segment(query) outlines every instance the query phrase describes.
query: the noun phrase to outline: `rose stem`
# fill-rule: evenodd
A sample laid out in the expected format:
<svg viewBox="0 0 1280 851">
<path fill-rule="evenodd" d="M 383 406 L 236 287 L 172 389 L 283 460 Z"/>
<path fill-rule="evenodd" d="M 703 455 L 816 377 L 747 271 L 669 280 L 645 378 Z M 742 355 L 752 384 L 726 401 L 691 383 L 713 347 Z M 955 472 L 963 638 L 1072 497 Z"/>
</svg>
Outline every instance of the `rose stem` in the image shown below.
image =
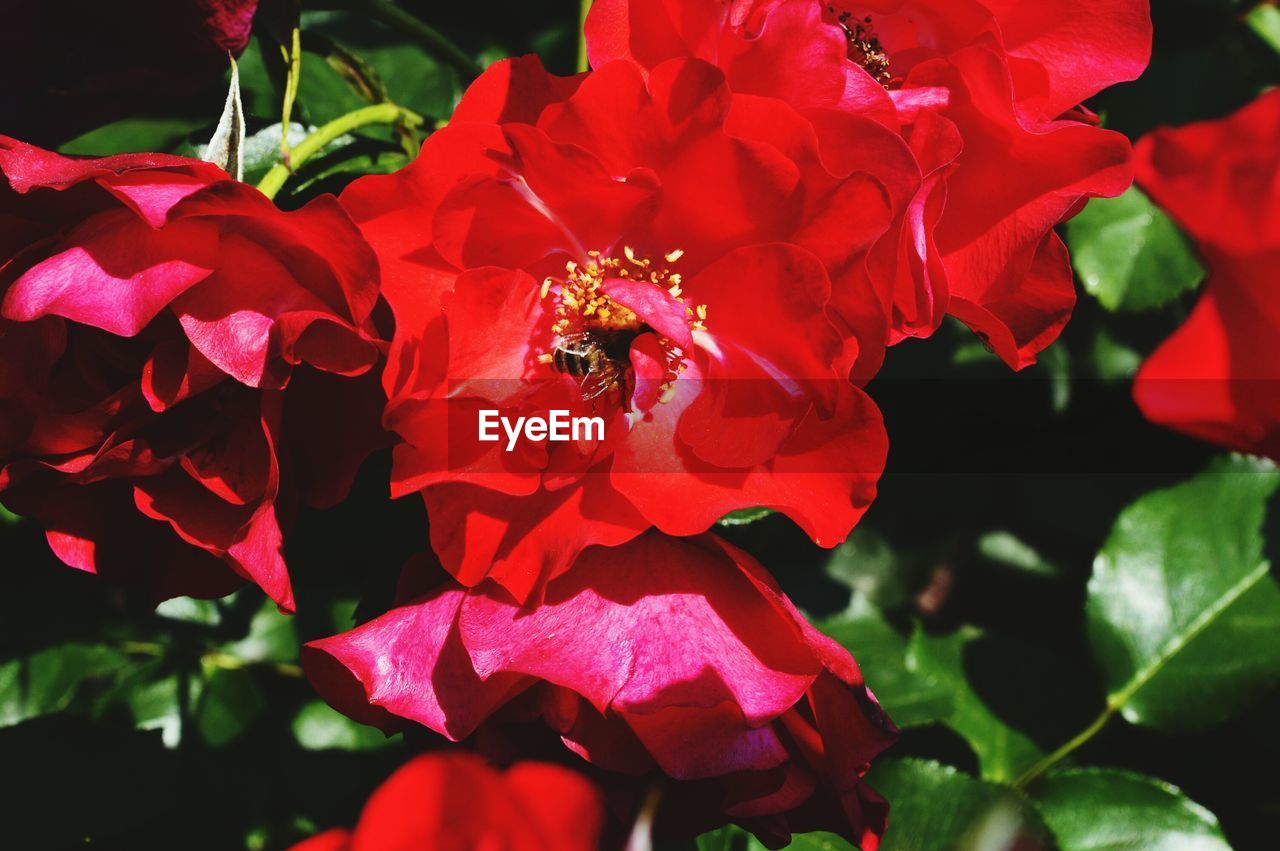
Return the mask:
<svg viewBox="0 0 1280 851">
<path fill-rule="evenodd" d="M 405 124 L 415 128 L 423 123 L 422 117 L 396 104 L 384 103 L 365 107 L 340 116 L 315 130 L 291 150 L 291 167 L 279 162 L 259 181 L 257 188 L 269 198 L 274 198 L 294 171 L 329 144 L 344 135 L 361 127 L 380 124 Z"/>
</svg>

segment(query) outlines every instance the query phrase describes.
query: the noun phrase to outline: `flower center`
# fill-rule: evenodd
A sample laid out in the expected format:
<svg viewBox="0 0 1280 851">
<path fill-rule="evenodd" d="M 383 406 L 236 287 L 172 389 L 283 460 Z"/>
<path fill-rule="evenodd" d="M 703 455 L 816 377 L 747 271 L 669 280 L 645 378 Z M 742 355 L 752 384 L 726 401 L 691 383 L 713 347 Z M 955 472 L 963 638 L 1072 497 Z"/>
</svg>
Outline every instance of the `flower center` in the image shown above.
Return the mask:
<svg viewBox="0 0 1280 851">
<path fill-rule="evenodd" d="M 631 369 L 630 344 L 644 332 L 654 332 L 666 359 L 662 387 L 667 389 L 687 368 L 684 348 L 672 336 L 682 337 L 687 344 L 690 332 L 706 330 L 707 305 L 685 306 L 681 275 L 671 269 L 685 254 L 680 249 L 664 254 L 662 265 L 637 255 L 634 249 L 626 246 L 621 257 L 590 251 L 586 263 L 567 262 L 565 278 L 547 277 L 541 286 L 541 299 L 555 298 L 553 350 L 540 354 L 537 361 L 580 380 L 584 400 L 591 400 L 619 388 L 625 391 Z M 620 294 L 617 299 L 609 291 L 611 286 Z M 652 287 L 656 293 L 645 293 L 645 287 Z"/>
<path fill-rule="evenodd" d="M 851 12 L 832 6 L 827 6 L 828 12 L 835 16 L 835 21 L 845 33 L 848 44 L 848 55 L 850 59 L 863 67 L 878 83 L 887 88 L 892 78 L 889 57 L 880 40 L 873 25 L 873 20 L 869 15 L 859 19 Z"/>
</svg>

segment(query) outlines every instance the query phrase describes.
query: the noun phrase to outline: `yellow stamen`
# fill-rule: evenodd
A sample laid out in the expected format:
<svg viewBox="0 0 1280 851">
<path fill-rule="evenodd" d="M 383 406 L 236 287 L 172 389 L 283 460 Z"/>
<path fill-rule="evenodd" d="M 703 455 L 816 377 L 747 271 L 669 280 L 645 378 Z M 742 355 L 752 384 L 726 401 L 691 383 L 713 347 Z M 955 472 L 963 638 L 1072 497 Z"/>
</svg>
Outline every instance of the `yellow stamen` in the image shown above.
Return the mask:
<svg viewBox="0 0 1280 851">
<path fill-rule="evenodd" d="M 594 331 L 639 331 L 646 327 L 643 320 L 631 309 L 613 300 L 604 290 L 610 278 L 647 283 L 664 291 L 683 305 L 683 281 L 680 274 L 672 272 L 668 265 L 655 265 L 650 258 L 639 256 L 633 246 L 624 246 L 621 256 L 607 256 L 596 250 L 589 251 L 584 262 L 568 261 L 565 266 L 565 279 L 550 277 L 543 281 L 540 298 L 555 297 L 553 332 L 555 336 Z M 668 398 L 673 384 L 686 369 L 685 352 L 671 340 L 658 335 L 658 343 L 667 356 L 662 384 L 664 398 Z M 693 330 L 705 330 L 706 305 L 685 308 L 689 327 Z M 686 253 L 678 249 L 662 255 L 668 264 L 675 263 Z M 555 363 L 555 353 L 548 352 L 537 355 L 538 363 L 550 365 Z"/>
<path fill-rule="evenodd" d="M 859 19 L 849 11 L 839 10 L 834 6 L 828 6 L 828 11 L 836 16 L 836 23 L 844 31 L 848 44 L 848 55 L 851 60 L 858 63 L 881 85 L 888 88 L 892 80 L 891 64 L 890 59 L 874 28 L 873 19 L 869 16 Z"/>
</svg>

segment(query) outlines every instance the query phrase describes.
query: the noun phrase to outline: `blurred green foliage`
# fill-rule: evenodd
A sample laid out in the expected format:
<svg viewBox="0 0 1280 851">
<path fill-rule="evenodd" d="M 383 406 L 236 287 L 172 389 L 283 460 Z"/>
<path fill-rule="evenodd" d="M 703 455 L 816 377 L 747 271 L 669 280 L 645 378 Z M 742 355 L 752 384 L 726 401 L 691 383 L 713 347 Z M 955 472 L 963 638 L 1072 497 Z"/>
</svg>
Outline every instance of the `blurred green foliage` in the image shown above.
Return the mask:
<svg viewBox="0 0 1280 851">
<path fill-rule="evenodd" d="M 1141 495 L 1115 517 L 1093 560 L 1064 560 L 1065 569 L 1048 568 L 1037 552 L 1008 532 L 970 534 L 967 544 L 951 547 L 933 574 L 887 569 L 905 560 L 879 539 L 869 548 L 866 528 L 828 562 L 829 577 L 846 589 L 847 609 L 817 622 L 821 629 L 857 654 L 864 675 L 904 733 L 901 745 L 873 767 L 868 779 L 895 807 L 884 848 L 890 851 L 1048 847 L 1064 849 L 1267 848 L 1278 802 L 1274 786 L 1259 785 L 1246 766 L 1258 746 L 1275 755 L 1275 737 L 1262 741 L 1242 719 L 1271 719 L 1280 704 L 1280 592 L 1264 551 L 1264 528 L 1277 535 L 1279 471 L 1268 462 L 1234 456 L 1215 459 L 1203 472 L 1177 484 Z M 698 849 L 754 849 L 760 846 L 735 827 L 702 838 Z M 1217 815 L 1162 778 L 1171 776 L 1232 814 L 1225 835 Z M 1057 604 L 1001 586 L 1015 576 L 1055 595 Z M 981 612 L 987 608 L 1026 607 L 1038 625 Z M 887 575 L 915 585 L 916 593 L 884 591 Z M 835 589 L 795 591 L 802 600 L 832 600 Z M 1070 512 L 1039 520 L 1045 527 L 1075 520 Z M 1071 473 L 1034 476 L 1051 489 Z M 941 477 L 915 475 L 915 487 L 937 487 Z M 937 605 L 938 576 L 945 576 L 947 600 Z M 812 847 L 849 849 L 833 836 Z M 963 499 L 963 489 L 944 488 L 943 497 Z M 783 570 L 784 584 L 795 586 L 799 577 Z M 1089 478 L 1105 488 L 1106 473 Z M 1001 522 L 1001 511 L 991 510 L 990 522 Z M 875 605 L 874 596 L 898 603 Z M 873 513 L 893 511 L 882 502 Z"/>
<path fill-rule="evenodd" d="M 1109 310 L 1141 311 L 1163 307 L 1203 282 L 1205 272 L 1177 227 L 1136 185 L 1119 198 L 1096 200 L 1066 226 L 1073 262 L 1083 288 Z"/>
</svg>

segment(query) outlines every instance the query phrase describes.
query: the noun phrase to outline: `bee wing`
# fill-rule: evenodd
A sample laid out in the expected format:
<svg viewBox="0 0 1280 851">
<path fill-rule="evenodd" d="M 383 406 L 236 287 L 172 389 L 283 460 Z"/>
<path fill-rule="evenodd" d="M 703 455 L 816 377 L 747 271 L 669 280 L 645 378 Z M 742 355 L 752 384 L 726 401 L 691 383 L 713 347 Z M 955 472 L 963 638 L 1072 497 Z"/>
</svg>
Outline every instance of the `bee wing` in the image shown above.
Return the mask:
<svg viewBox="0 0 1280 851">
<path fill-rule="evenodd" d="M 617 384 L 618 374 L 615 369 L 610 368 L 603 370 L 590 372 L 582 380 L 579 386 L 583 401 L 592 401 L 604 395 Z"/>
<path fill-rule="evenodd" d="M 593 335 L 586 332 L 577 332 L 571 334 L 563 335 L 556 338 L 554 345 L 555 349 L 576 356 L 586 356 L 592 350 L 594 343 Z"/>
</svg>

